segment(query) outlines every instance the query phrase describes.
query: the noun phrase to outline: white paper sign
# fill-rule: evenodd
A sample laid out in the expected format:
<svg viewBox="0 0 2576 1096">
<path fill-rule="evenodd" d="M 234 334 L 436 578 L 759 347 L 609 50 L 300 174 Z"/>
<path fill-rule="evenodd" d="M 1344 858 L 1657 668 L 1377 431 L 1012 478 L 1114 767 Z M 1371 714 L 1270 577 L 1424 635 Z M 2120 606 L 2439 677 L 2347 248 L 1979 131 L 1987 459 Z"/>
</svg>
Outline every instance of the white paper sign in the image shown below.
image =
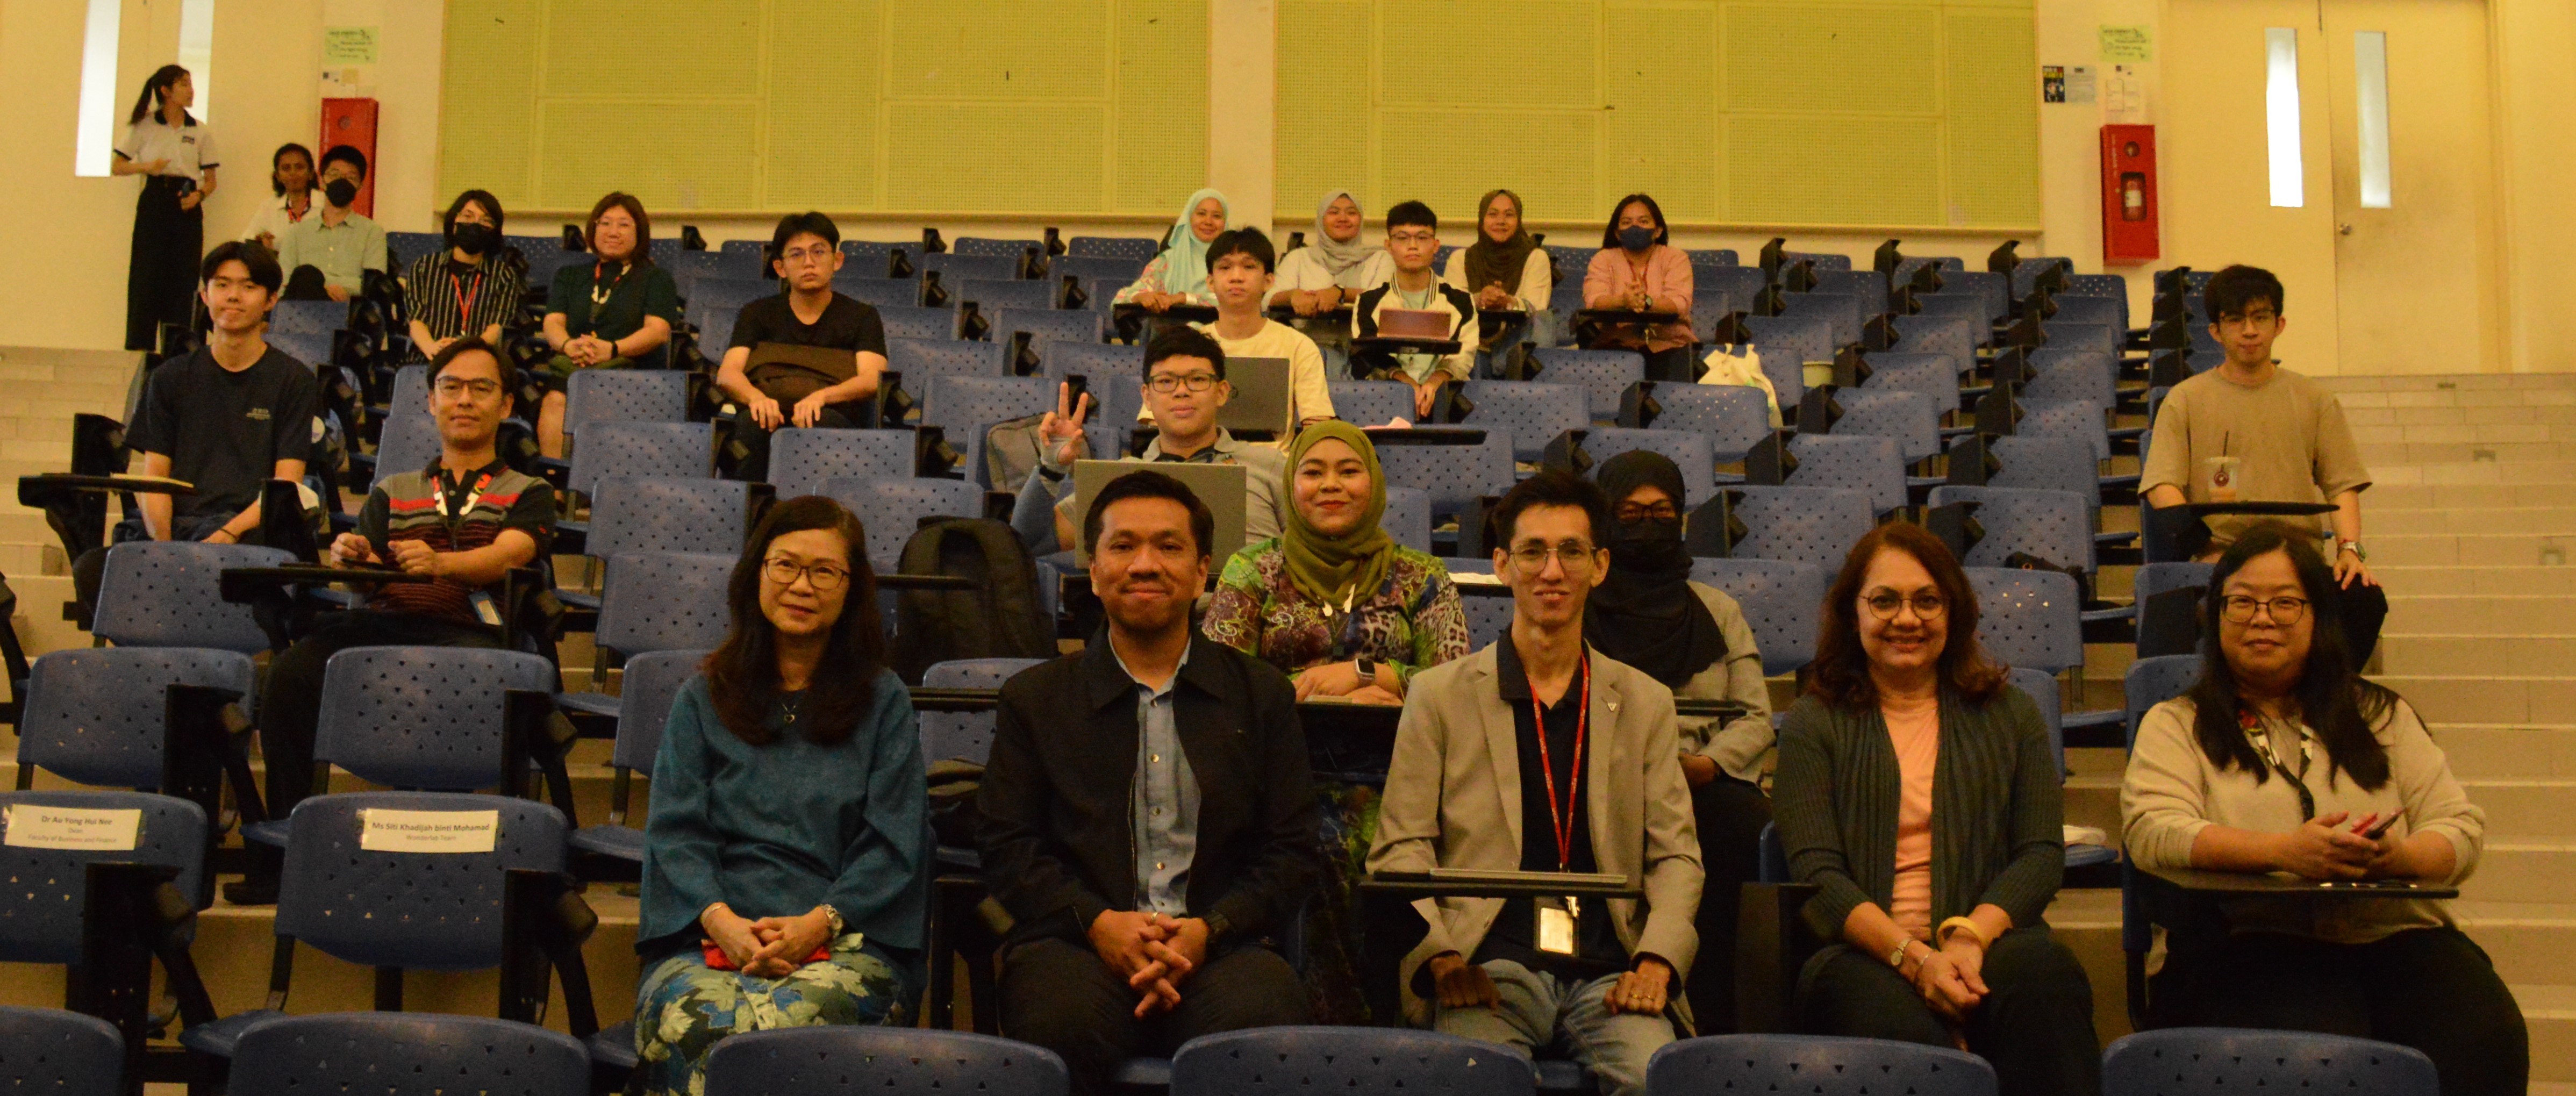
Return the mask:
<svg viewBox="0 0 2576 1096">
<path fill-rule="evenodd" d="M 5 809 L 5 845 L 10 847 L 92 851 L 130 851 L 136 849 L 141 809 L 83 809 L 18 803 Z"/>
<path fill-rule="evenodd" d="M 370 808 L 361 812 L 361 848 L 367 851 L 405 853 L 490 853 L 496 846 L 499 811 L 418 811 Z"/>
</svg>

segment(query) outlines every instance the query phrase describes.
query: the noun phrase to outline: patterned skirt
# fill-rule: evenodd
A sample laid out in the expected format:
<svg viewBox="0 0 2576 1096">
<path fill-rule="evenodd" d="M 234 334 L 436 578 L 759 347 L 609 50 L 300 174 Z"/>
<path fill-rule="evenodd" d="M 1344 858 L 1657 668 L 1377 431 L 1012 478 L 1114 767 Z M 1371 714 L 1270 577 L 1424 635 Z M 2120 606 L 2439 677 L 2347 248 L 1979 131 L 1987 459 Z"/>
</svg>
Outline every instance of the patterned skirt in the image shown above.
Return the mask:
<svg viewBox="0 0 2576 1096">
<path fill-rule="evenodd" d="M 863 944 L 861 933 L 847 933 L 833 940 L 828 960 L 807 965 L 782 978 L 771 979 L 709 968 L 699 951 L 680 952 L 656 964 L 640 982 L 636 1006 L 637 1088 L 648 1096 L 700 1096 L 705 1086 L 701 1062 L 719 1039 L 738 1032 L 837 1024 L 902 1026 L 911 1023 L 906 1004 L 914 995 L 884 951 Z"/>
</svg>

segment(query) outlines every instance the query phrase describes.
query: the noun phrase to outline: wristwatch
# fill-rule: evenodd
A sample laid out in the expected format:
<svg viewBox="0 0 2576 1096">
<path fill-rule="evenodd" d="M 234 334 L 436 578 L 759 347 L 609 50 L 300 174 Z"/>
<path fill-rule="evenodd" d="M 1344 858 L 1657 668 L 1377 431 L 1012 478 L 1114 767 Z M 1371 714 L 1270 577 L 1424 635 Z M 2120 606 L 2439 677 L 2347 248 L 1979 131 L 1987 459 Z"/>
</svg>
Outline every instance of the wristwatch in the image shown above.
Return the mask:
<svg viewBox="0 0 2576 1096">
<path fill-rule="evenodd" d="M 825 913 L 831 938 L 836 939 L 843 934 L 845 923 L 842 916 L 836 908 L 828 904 L 819 904 L 816 908 Z"/>
<path fill-rule="evenodd" d="M 1355 667 L 1362 686 L 1374 685 L 1377 674 L 1377 665 L 1369 656 L 1361 655 L 1354 659 Z"/>
<path fill-rule="evenodd" d="M 2358 560 L 2366 564 L 2369 558 L 2366 549 L 2359 540 L 2339 540 L 2339 551 L 2348 551 L 2354 554 Z"/>
</svg>

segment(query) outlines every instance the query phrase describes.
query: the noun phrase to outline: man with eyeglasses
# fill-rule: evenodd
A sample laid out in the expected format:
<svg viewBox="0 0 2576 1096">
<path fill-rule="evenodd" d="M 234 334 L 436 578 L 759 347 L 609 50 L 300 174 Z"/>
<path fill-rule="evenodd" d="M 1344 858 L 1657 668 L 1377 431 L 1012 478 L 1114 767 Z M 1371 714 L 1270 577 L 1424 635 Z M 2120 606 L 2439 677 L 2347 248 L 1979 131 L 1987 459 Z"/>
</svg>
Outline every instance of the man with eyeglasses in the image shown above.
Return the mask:
<svg viewBox="0 0 2576 1096">
<path fill-rule="evenodd" d="M 823 213 L 811 211 L 782 217 L 770 243 L 771 267 L 785 285 L 785 292 L 746 303 L 739 311 L 715 381 L 735 407 L 727 448 L 735 478 L 758 483 L 767 480 L 772 434 L 784 426 L 846 428 L 875 425 L 872 401 L 887 361 L 882 319 L 872 306 L 834 291 L 832 280 L 844 261 L 836 225 Z M 818 355 L 805 348 L 823 348 L 847 353 Z"/>
<path fill-rule="evenodd" d="M 449 343 L 429 364 L 429 396 L 426 409 L 393 413 L 432 415 L 442 442 L 438 459 L 420 468 L 382 471 L 359 513 L 355 531 L 342 534 L 331 543 L 326 562 L 344 568 L 391 569 L 428 577 L 430 582 L 376 585 L 361 608 L 326 616 L 313 631 L 273 659 L 260 706 L 260 739 L 266 770 L 265 806 L 272 817 L 283 817 L 312 792 L 315 774 L 313 755 L 325 668 L 332 655 L 361 645 L 502 647 L 501 607 L 495 602 L 507 573 L 546 555 L 556 515 L 553 492 L 543 481 L 508 467 L 495 447 L 501 422 L 510 415 L 520 373 L 502 352 L 474 335 Z M 238 905 L 273 904 L 282 861 L 274 847 L 253 843 L 250 876 L 225 888 L 226 900 Z"/>
<path fill-rule="evenodd" d="M 1225 378 L 1226 352 L 1214 337 L 1193 327 L 1175 326 L 1160 332 L 1147 344 L 1144 368 L 1144 404 L 1159 432 L 1138 457 L 1091 453 L 1083 429 L 1094 405 L 1088 392 L 1076 399 L 1067 387 L 1060 387 L 1057 409 L 1042 416 L 1040 424 L 1040 461 L 1016 497 L 1011 524 L 1032 552 L 1040 555 L 1072 550 L 1078 540 L 1071 469 L 1081 459 L 1119 459 L 1152 462 L 1239 464 L 1247 467 L 1246 544 L 1274 537 L 1281 531 L 1280 487 L 1286 459 L 1278 447 L 1241 442 L 1217 425 L 1218 414 L 1232 395 Z"/>
<path fill-rule="evenodd" d="M 1439 246 L 1438 225 L 1435 213 L 1421 201 L 1406 201 L 1391 208 L 1387 216 L 1386 248 L 1392 272 L 1388 279 L 1364 290 L 1354 304 L 1353 335 L 1356 339 L 1378 338 L 1381 311 L 1393 310 L 1444 313 L 1450 338 L 1458 341 L 1459 349 L 1453 354 L 1401 353 L 1354 356 L 1352 368 L 1354 375 L 1382 374 L 1382 379 L 1402 381 L 1415 389 L 1416 416 L 1429 416 L 1441 386 L 1469 380 L 1478 351 L 1479 321 L 1473 296 L 1440 280 L 1433 269 Z"/>
<path fill-rule="evenodd" d="M 1591 481 L 1548 470 L 1512 488 L 1493 514 L 1495 572 L 1513 592 L 1514 616 L 1508 635 L 1485 650 L 1417 674 L 1408 689 L 1368 869 L 1373 873 L 1440 868 L 1619 875 L 1641 883 L 1644 899 L 1446 898 L 1427 908 L 1425 937 L 1399 964 L 1406 1020 L 1444 1032 L 1508 1046 L 1525 1055 L 1562 1042 L 1595 1074 L 1606 1096 L 1643 1093 L 1648 1057 L 1676 1037 L 1675 1018 L 1688 1022 L 1682 987 L 1699 946 L 1694 921 L 1704 883 L 1691 796 L 1681 768 L 1673 693 L 1651 676 L 1592 651 L 1582 640 L 1586 600 L 1611 565 L 1600 535 L 1611 527 L 1609 504 Z"/>
</svg>

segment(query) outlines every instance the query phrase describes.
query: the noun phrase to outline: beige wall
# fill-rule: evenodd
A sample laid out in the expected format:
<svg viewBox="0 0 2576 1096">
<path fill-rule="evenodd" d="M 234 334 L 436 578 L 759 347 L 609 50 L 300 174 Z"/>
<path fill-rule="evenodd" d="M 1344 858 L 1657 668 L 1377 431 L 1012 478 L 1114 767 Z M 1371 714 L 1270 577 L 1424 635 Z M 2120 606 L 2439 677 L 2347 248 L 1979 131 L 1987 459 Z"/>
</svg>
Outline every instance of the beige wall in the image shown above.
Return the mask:
<svg viewBox="0 0 2576 1096">
<path fill-rule="evenodd" d="M 2489 0 L 2492 56 L 2498 109 L 2497 178 L 2502 192 L 2507 363 L 2489 363 L 2488 369 L 2518 371 L 2576 371 L 2576 308 L 2568 307 L 2566 266 L 2569 246 L 2576 241 L 2576 148 L 2570 148 L 2570 110 L 2576 108 L 2576 5 L 2564 0 Z"/>
</svg>

